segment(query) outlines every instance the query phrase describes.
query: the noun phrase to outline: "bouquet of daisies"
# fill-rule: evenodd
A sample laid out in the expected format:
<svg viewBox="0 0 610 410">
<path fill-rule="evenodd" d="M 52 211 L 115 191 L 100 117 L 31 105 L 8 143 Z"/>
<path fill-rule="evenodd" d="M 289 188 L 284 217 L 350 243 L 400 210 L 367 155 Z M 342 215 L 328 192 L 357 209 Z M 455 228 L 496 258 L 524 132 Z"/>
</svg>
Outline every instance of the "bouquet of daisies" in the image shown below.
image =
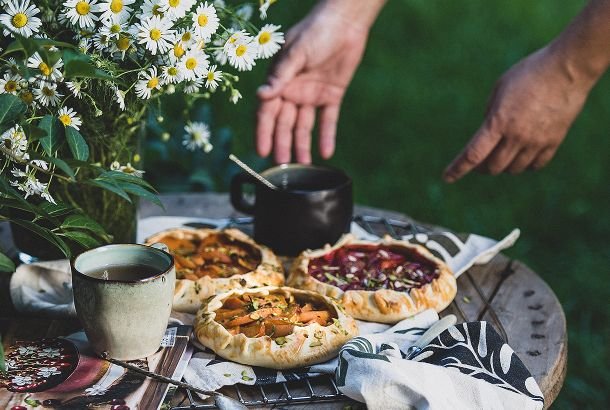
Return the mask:
<svg viewBox="0 0 610 410">
<path fill-rule="evenodd" d="M 135 158 L 131 142 L 142 127 L 143 117 L 149 108 L 158 106 L 160 97 L 166 94 L 180 93 L 188 100 L 194 101 L 220 91 L 226 94 L 229 101 L 236 103 L 242 96 L 237 88 L 238 72 L 251 70 L 258 59 L 268 59 L 279 50 L 284 38 L 277 25 L 265 24 L 259 29 L 250 21 L 256 7 L 248 3 L 234 5 L 224 1 L 176 0 L 0 0 L 0 191 L 0 220 L 10 220 L 44 237 L 66 252 L 65 238 L 89 246 L 104 237 L 104 232 L 89 218 L 91 229 L 84 229 L 80 223 L 73 223 L 80 233 L 64 229 L 66 215 L 84 222 L 82 188 L 75 192 L 73 184 L 105 190 L 128 201 L 133 195 L 155 200 L 154 189 L 141 178 L 142 172 L 131 165 Z M 203 122 L 186 122 L 184 144 L 188 149 L 210 151 L 210 129 Z M 54 196 L 53 184 L 62 185 L 68 199 L 60 205 Z M 257 5 L 262 21 L 274 0 L 261 0 Z M 28 217 L 16 218 L 9 211 L 14 209 L 27 213 Z M 47 225 L 36 223 L 42 219 Z"/>
</svg>

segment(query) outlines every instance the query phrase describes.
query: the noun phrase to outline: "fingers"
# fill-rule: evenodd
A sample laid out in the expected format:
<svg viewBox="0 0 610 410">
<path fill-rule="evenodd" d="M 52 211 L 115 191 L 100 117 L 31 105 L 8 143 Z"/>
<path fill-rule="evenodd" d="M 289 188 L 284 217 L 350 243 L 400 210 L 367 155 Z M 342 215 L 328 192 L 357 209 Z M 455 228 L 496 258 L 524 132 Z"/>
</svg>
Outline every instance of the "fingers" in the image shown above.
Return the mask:
<svg viewBox="0 0 610 410">
<path fill-rule="evenodd" d="M 500 134 L 490 129 L 487 124 L 483 124 L 468 144 L 463 150 L 452 162 L 446 169 L 443 176 L 446 182 L 452 183 L 458 180 L 483 162 L 497 145 L 501 138 Z"/>
<path fill-rule="evenodd" d="M 485 162 L 484 167 L 493 175 L 498 175 L 507 169 L 520 151 L 521 147 L 513 138 L 503 137 L 500 141 L 489 155 Z"/>
<path fill-rule="evenodd" d="M 319 148 L 322 158 L 328 159 L 333 155 L 335 148 L 336 129 L 339 113 L 339 105 L 329 105 L 322 108 L 320 113 Z"/>
<path fill-rule="evenodd" d="M 533 161 L 530 166 L 530 168 L 536 170 L 541 168 L 547 165 L 551 160 L 554 156 L 559 146 L 554 146 L 552 147 L 548 147 L 540 152 L 537 157 Z"/>
<path fill-rule="evenodd" d="M 283 101 L 275 126 L 274 143 L 275 160 L 278 164 L 290 162 L 292 142 L 292 131 L 294 127 L 297 116 L 297 109 L 295 105 L 287 101 Z"/>
<path fill-rule="evenodd" d="M 315 108 L 312 106 L 301 106 L 299 109 L 295 129 L 295 153 L 297 162 L 307 164 L 311 163 L 311 134 L 315 120 Z"/>
<path fill-rule="evenodd" d="M 268 156 L 272 148 L 272 139 L 275 129 L 276 119 L 280 111 L 282 104 L 282 100 L 279 98 L 273 98 L 275 99 L 263 101 L 260 106 L 257 112 L 256 144 L 256 148 L 259 155 L 263 157 Z"/>
<path fill-rule="evenodd" d="M 257 91 L 258 97 L 264 100 L 279 96 L 284 86 L 292 80 L 298 72 L 302 70 L 306 63 L 306 52 L 298 45 L 298 41 L 295 46 L 291 46 L 279 54 L 277 59 L 271 69 L 267 80 L 267 84 L 261 85 Z"/>
<path fill-rule="evenodd" d="M 515 157 L 511 164 L 508 166 L 507 171 L 512 174 L 520 173 L 526 170 L 537 156 L 539 153 L 539 149 L 523 148 Z"/>
</svg>

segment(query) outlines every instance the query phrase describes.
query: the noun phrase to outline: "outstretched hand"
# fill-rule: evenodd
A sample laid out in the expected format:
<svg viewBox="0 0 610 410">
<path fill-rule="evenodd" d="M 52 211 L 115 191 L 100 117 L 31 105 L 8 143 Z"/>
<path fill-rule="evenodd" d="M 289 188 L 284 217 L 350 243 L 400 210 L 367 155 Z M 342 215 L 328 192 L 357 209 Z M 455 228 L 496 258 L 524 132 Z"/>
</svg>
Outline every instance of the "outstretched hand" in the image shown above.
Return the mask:
<svg viewBox="0 0 610 410">
<path fill-rule="evenodd" d="M 319 148 L 321 156 L 326 159 L 334 153 L 337 122 L 341 103 L 347 87 L 363 55 L 368 34 L 368 27 L 358 25 L 336 10 L 331 10 L 323 3 L 319 3 L 317 7 L 303 20 L 287 33 L 285 45 L 272 68 L 266 85 L 260 87 L 257 94 L 260 100 L 260 106 L 257 113 L 256 146 L 259 155 L 266 157 L 273 148 L 275 161 L 279 163 L 290 162 L 293 148 L 296 155 L 296 160 L 301 163 L 310 163 L 312 133 L 317 114 L 319 125 Z"/>
<path fill-rule="evenodd" d="M 590 87 L 577 82 L 563 65 L 561 57 L 556 55 L 547 47 L 527 57 L 513 67 L 502 76 L 496 85 L 491 97 L 484 122 L 463 150 L 445 170 L 444 179 L 448 182 L 455 182 L 475 168 L 495 175 L 502 172 L 519 173 L 527 169 L 537 169 L 546 165 L 552 158 L 584 104 Z"/>
</svg>

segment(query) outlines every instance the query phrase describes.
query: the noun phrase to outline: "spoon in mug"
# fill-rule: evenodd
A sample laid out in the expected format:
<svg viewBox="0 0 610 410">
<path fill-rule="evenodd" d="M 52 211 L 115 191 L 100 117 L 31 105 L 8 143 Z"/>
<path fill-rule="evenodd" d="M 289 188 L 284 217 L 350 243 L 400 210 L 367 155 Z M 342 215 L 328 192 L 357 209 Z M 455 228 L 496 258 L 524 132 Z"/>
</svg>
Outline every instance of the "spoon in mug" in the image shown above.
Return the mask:
<svg viewBox="0 0 610 410">
<path fill-rule="evenodd" d="M 278 190 L 279 188 L 266 179 L 240 160 L 234 155 L 230 153 L 229 158 L 239 166 L 247 172 L 252 176 L 269 188 L 273 190 Z"/>
</svg>

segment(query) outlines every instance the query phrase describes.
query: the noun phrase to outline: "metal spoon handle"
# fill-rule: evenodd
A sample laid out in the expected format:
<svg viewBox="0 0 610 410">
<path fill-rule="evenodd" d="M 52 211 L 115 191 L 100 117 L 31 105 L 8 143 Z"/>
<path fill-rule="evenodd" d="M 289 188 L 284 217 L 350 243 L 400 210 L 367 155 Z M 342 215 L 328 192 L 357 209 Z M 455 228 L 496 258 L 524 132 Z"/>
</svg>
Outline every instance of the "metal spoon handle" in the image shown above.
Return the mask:
<svg viewBox="0 0 610 410">
<path fill-rule="evenodd" d="M 231 405 L 235 408 L 246 408 L 245 406 L 233 399 L 221 393 L 213 391 L 204 390 L 184 382 L 175 380 L 140 368 L 132 364 L 119 360 L 111 358 L 105 352 L 101 355 L 104 360 L 109 362 L 138 373 L 158 381 L 178 386 L 188 390 L 209 396 L 222 397 L 223 399 L 232 401 Z"/>
<path fill-rule="evenodd" d="M 230 159 L 255 178 L 269 188 L 274 190 L 278 190 L 278 187 L 273 184 L 262 176 L 252 169 L 233 154 L 229 154 L 229 159 Z"/>
</svg>

